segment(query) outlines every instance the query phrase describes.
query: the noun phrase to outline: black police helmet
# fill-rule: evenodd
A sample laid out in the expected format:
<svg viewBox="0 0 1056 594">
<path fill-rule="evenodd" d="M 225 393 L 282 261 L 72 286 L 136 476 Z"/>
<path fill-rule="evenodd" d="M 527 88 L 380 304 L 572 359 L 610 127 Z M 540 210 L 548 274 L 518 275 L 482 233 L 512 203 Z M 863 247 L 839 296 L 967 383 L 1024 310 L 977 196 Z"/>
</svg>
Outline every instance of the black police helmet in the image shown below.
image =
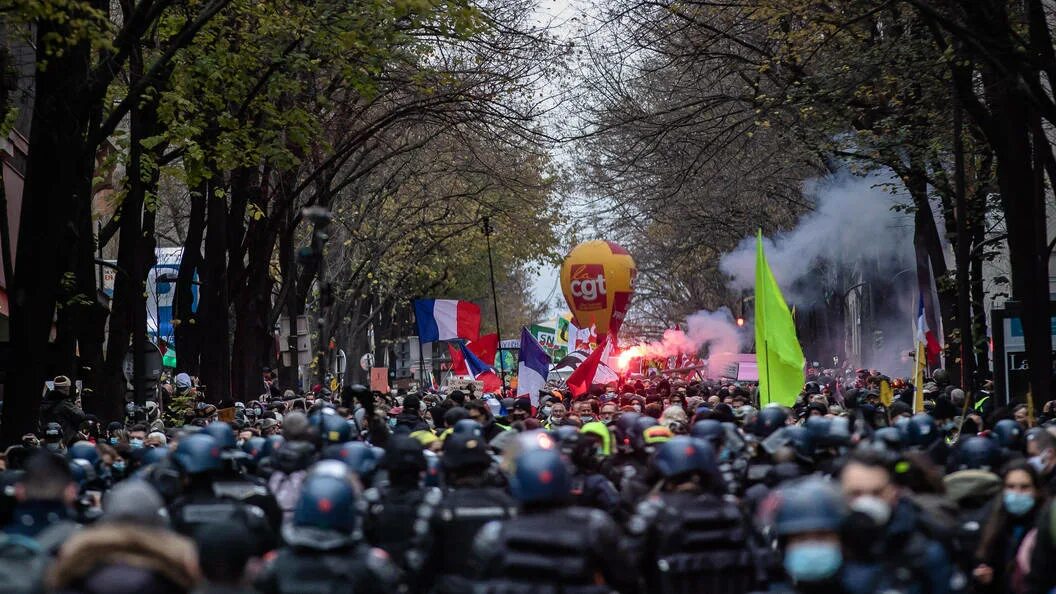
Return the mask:
<svg viewBox="0 0 1056 594">
<path fill-rule="evenodd" d="M 405 474 L 423 472 L 426 468 L 426 462 L 421 443 L 417 439 L 404 435 L 393 435 L 386 446 L 381 466 L 394 474 Z"/>
<path fill-rule="evenodd" d="M 356 529 L 358 516 L 357 508 L 358 496 L 354 485 L 350 480 L 329 474 L 310 474 L 305 480 L 300 497 L 294 510 L 293 524 L 298 527 L 308 527 L 344 533 L 351 533 Z"/>
<path fill-rule="evenodd" d="M 848 512 L 840 493 L 830 481 L 818 478 L 807 478 L 802 480 L 788 483 L 778 490 L 776 514 L 774 520 L 774 529 L 777 535 L 784 536 L 814 532 L 838 532 Z"/>
<path fill-rule="evenodd" d="M 761 438 L 766 438 L 782 427 L 786 425 L 788 418 L 788 413 L 785 408 L 778 406 L 767 406 L 760 410 L 757 416 L 755 422 L 750 429 L 753 434 Z"/>
<path fill-rule="evenodd" d="M 997 468 L 1001 461 L 1000 448 L 996 440 L 987 437 L 971 436 L 959 442 L 954 450 L 955 470 L 984 470 L 991 471 Z"/>
<path fill-rule="evenodd" d="M 235 433 L 231 426 L 224 422 L 217 421 L 206 425 L 202 432 L 215 438 L 222 448 L 226 450 L 237 448 L 237 438 Z"/>
<path fill-rule="evenodd" d="M 686 436 L 677 436 L 665 442 L 660 444 L 653 459 L 653 464 L 660 475 L 667 479 L 696 474 L 703 476 L 714 477 L 718 475 L 715 451 L 711 444 L 702 439 Z"/>
<path fill-rule="evenodd" d="M 560 454 L 554 449 L 532 449 L 524 452 L 514 459 L 514 470 L 510 479 L 511 494 L 522 504 L 557 503 L 568 501 L 571 493 L 571 480 L 568 469 Z"/>
<path fill-rule="evenodd" d="M 222 464 L 220 443 L 213 436 L 203 433 L 198 433 L 187 436 L 180 440 L 174 454 L 175 459 L 181 469 L 186 473 L 192 475 L 200 474 L 220 469 Z"/>
<path fill-rule="evenodd" d="M 487 445 L 481 437 L 472 434 L 464 433 L 462 434 L 452 434 L 444 442 L 442 451 L 443 455 L 441 461 L 444 468 L 450 470 L 457 470 L 488 467 L 493 462 L 487 450 Z"/>
<path fill-rule="evenodd" d="M 1023 428 L 1019 423 L 1012 419 L 1002 419 L 994 425 L 992 432 L 1001 447 L 1010 450 L 1021 451 L 1024 445 L 1023 438 L 1024 433 Z"/>
</svg>

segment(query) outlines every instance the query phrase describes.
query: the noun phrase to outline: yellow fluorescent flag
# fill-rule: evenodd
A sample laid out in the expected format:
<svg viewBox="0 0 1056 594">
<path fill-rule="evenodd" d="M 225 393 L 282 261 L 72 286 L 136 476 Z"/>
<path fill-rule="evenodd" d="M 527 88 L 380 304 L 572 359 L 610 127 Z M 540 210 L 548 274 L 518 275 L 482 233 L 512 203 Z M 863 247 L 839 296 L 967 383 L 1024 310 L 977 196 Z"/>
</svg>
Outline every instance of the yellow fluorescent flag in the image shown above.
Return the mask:
<svg viewBox="0 0 1056 594">
<path fill-rule="evenodd" d="M 886 407 L 890 407 L 893 401 L 893 391 L 890 384 L 887 380 L 882 380 L 880 384 L 880 395 L 881 403 Z"/>
<path fill-rule="evenodd" d="M 783 297 L 766 259 L 760 230 L 757 239 L 757 252 L 755 282 L 755 327 L 757 360 L 759 372 L 760 405 L 776 403 L 791 407 L 802 389 L 805 381 L 804 371 L 805 359 L 796 335 L 793 317 Z"/>
</svg>

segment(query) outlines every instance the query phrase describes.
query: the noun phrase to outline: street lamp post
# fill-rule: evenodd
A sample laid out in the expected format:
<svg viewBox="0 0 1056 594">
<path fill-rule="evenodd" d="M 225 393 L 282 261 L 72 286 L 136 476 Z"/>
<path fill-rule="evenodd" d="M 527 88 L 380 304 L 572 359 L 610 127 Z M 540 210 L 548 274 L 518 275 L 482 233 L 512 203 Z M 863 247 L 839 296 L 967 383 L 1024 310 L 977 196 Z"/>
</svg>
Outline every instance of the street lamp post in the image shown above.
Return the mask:
<svg viewBox="0 0 1056 594">
<path fill-rule="evenodd" d="M 324 331 L 325 327 L 325 315 L 333 301 L 332 289 L 326 278 L 326 267 L 323 255 L 325 244 L 330 237 L 326 230 L 333 218 L 331 211 L 325 207 L 318 205 L 303 208 L 301 212 L 302 217 L 310 220 L 313 224 L 313 230 L 311 243 L 309 247 L 302 249 L 300 255 L 302 260 L 315 263 L 320 292 L 318 311 L 316 322 L 318 335 L 317 355 L 319 384 L 324 384 L 327 371 L 327 353 L 329 340 Z M 291 329 L 295 327 L 295 319 L 291 318 Z M 296 334 L 292 330 L 291 335 Z"/>
<path fill-rule="evenodd" d="M 500 378 L 503 394 L 505 391 L 506 385 L 504 361 L 504 351 L 502 344 L 501 330 L 497 300 L 497 294 L 490 237 L 492 230 L 489 217 L 485 216 L 483 219 L 483 230 L 485 235 L 488 258 L 491 289 L 493 298 L 493 306 L 496 328 L 498 347 L 500 374 Z"/>
</svg>

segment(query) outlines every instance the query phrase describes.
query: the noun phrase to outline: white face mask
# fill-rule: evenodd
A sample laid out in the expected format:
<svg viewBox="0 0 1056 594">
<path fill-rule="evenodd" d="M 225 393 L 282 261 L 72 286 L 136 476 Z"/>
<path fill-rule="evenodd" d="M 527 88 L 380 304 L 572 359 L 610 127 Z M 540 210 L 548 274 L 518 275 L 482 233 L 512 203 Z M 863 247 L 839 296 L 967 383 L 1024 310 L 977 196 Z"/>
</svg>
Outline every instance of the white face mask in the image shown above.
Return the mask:
<svg viewBox="0 0 1056 594">
<path fill-rule="evenodd" d="M 1048 465 L 1049 454 L 1050 450 L 1045 450 L 1035 456 L 1028 458 L 1028 462 L 1038 473 L 1043 473 Z"/>
<path fill-rule="evenodd" d="M 859 497 L 850 503 L 850 509 L 858 512 L 872 519 L 879 526 L 885 526 L 891 517 L 892 510 L 890 504 L 884 500 L 878 497 L 868 495 Z"/>
</svg>

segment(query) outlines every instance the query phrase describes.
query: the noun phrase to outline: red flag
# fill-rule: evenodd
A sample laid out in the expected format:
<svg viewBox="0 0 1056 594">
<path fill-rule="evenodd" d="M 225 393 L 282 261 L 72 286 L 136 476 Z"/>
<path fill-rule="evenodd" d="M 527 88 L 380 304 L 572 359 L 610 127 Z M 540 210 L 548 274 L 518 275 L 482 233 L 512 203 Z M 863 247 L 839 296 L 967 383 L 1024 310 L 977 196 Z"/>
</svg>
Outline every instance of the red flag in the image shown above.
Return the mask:
<svg viewBox="0 0 1056 594">
<path fill-rule="evenodd" d="M 608 335 L 601 340 L 597 348 L 581 362 L 567 379 L 566 384 L 574 398 L 587 393 L 594 380 L 597 371 L 607 350 Z"/>
<path fill-rule="evenodd" d="M 489 365 L 494 363 L 498 348 L 498 337 L 497 333 L 480 336 L 478 340 L 467 343 L 467 348 L 483 362 Z M 448 346 L 452 362 L 452 372 L 457 375 L 470 375 L 464 358 L 459 349 L 456 345 L 449 343 Z"/>
</svg>

